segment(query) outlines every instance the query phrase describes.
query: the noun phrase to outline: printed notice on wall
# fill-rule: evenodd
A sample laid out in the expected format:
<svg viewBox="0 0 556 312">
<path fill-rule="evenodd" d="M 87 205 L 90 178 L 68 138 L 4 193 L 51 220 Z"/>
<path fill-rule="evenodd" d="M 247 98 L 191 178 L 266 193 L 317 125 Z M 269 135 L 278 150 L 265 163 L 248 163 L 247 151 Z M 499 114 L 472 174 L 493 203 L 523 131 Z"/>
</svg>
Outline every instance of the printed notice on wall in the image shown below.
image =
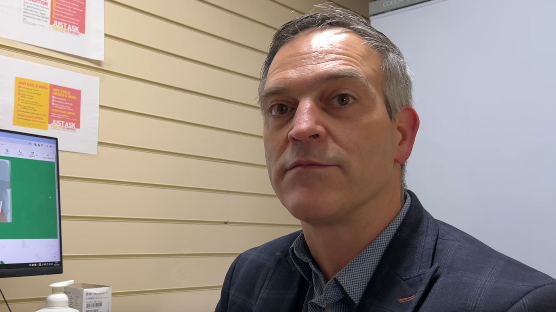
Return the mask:
<svg viewBox="0 0 556 312">
<path fill-rule="evenodd" d="M 97 60 L 104 60 L 104 0 L 0 0 L 0 37 L 6 38 L 80 56 Z"/>
<path fill-rule="evenodd" d="M 0 56 L 0 121 L 0 128 L 5 129 L 54 137 L 58 137 L 60 150 L 92 154 L 97 154 L 99 111 L 99 78 L 11 58 Z"/>
</svg>

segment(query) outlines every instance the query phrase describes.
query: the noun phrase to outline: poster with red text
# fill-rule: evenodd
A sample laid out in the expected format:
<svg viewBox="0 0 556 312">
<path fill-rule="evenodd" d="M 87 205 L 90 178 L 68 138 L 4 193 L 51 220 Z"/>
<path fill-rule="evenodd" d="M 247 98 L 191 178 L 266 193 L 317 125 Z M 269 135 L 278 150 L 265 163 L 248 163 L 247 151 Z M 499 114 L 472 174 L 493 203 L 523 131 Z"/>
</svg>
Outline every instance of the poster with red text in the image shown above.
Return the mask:
<svg viewBox="0 0 556 312">
<path fill-rule="evenodd" d="M 99 78 L 72 72 L 16 59 L 0 56 L 0 121 L 0 128 L 17 131 L 55 137 L 59 138 L 59 149 L 61 150 L 91 154 L 97 154 L 99 111 Z"/>
<path fill-rule="evenodd" d="M 0 0 L 0 37 L 6 38 L 88 58 L 99 60 L 104 60 L 104 0 Z"/>
<path fill-rule="evenodd" d="M 50 10 L 50 25 L 53 30 L 77 36 L 85 34 L 86 6 L 86 0 L 51 0 L 52 2 Z"/>
</svg>

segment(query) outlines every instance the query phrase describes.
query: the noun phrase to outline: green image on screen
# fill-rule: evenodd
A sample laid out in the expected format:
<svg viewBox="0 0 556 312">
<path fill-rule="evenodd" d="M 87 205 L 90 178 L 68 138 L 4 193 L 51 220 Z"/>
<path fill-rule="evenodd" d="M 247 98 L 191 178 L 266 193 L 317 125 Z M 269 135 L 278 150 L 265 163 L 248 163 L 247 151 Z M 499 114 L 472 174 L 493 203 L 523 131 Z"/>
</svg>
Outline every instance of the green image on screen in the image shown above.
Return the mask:
<svg viewBox="0 0 556 312">
<path fill-rule="evenodd" d="M 0 219 L 0 239 L 58 239 L 57 209 L 56 166 L 55 162 L 24 159 L 0 156 Z"/>
<path fill-rule="evenodd" d="M 10 160 L 0 159 L 0 222 L 11 222 L 11 189 L 10 166 Z"/>
</svg>

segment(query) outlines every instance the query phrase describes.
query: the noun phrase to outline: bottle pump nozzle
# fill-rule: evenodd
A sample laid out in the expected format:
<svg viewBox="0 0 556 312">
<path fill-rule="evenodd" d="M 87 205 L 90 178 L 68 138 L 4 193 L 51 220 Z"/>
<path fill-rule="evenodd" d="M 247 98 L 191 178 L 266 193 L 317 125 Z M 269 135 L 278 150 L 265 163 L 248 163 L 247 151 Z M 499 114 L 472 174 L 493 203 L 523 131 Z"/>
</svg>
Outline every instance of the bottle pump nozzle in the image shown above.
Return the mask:
<svg viewBox="0 0 556 312">
<path fill-rule="evenodd" d="M 52 287 L 52 294 L 49 295 L 46 300 L 46 308 L 36 312 L 44 312 L 52 310 L 58 312 L 80 312 L 77 310 L 69 308 L 69 301 L 68 297 L 64 292 L 64 287 L 68 286 L 74 283 L 74 280 L 68 280 L 70 281 L 65 281 L 51 284 L 50 287 Z"/>
<path fill-rule="evenodd" d="M 46 303 L 46 307 L 49 308 L 64 307 L 68 307 L 69 303 L 69 300 L 67 296 L 64 292 L 64 287 L 73 284 L 75 280 L 68 280 L 70 281 L 65 281 L 51 284 L 50 287 L 52 287 L 52 294 L 47 297 Z"/>
</svg>

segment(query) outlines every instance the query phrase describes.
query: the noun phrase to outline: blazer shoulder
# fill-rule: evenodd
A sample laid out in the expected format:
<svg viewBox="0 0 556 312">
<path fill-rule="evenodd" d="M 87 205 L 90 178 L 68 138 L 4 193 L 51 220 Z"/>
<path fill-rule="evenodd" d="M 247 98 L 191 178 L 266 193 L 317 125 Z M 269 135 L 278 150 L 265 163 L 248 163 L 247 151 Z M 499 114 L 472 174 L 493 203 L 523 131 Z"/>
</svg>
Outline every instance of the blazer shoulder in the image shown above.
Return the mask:
<svg viewBox="0 0 556 312">
<path fill-rule="evenodd" d="M 289 247 L 301 231 L 297 231 L 266 243 L 262 245 L 248 250 L 239 255 L 234 261 L 227 272 L 222 290 L 220 302 L 218 304 L 216 311 L 252 311 L 259 299 L 271 272 L 273 272 L 274 268 L 281 260 L 287 262 L 287 258 Z M 287 271 L 291 270 L 288 266 Z"/>
<path fill-rule="evenodd" d="M 508 312 L 533 311 L 537 311 L 542 312 L 547 311 L 556 311 L 556 284 L 551 285 L 546 285 L 535 289 L 529 293 L 516 303 L 512 307 Z"/>
<path fill-rule="evenodd" d="M 264 261 L 271 262 L 275 260 L 276 256 L 284 255 L 284 253 L 289 253 L 289 248 L 296 238 L 300 235 L 301 231 L 297 231 L 278 238 L 268 242 L 264 244 L 250 249 L 241 254 L 240 257 L 246 259 L 255 258 L 259 258 Z"/>
<path fill-rule="evenodd" d="M 515 308 L 523 306 L 535 307 L 542 302 L 553 302 L 556 282 L 553 278 L 497 251 L 468 234 L 439 220 L 439 233 L 434 260 L 439 266 L 439 277 L 433 297 L 441 301 L 451 302 L 455 306 L 460 308 L 481 307 L 486 311 L 495 310 L 508 310 L 515 304 Z M 464 305 L 458 307 L 458 303 Z"/>
<path fill-rule="evenodd" d="M 527 285 L 534 288 L 546 285 L 556 284 L 555 280 L 549 276 L 493 249 L 472 236 L 452 226 L 439 220 L 439 241 L 437 247 L 437 251 L 442 250 L 438 256 L 443 257 L 442 261 L 461 276 L 467 273 L 472 276 L 480 272 L 486 273 L 489 270 L 495 270 L 490 273 L 495 275 L 495 280 L 501 282 L 510 284 Z"/>
<path fill-rule="evenodd" d="M 229 281 L 233 284 L 254 283 L 253 279 L 258 279 L 259 283 L 263 281 L 259 280 L 268 273 L 279 260 L 284 259 L 288 262 L 289 248 L 293 242 L 299 235 L 302 231 L 297 231 L 281 237 L 280 237 L 257 247 L 252 248 L 239 255 L 235 260 L 233 264 L 233 270 L 234 272 L 233 279 Z"/>
</svg>

